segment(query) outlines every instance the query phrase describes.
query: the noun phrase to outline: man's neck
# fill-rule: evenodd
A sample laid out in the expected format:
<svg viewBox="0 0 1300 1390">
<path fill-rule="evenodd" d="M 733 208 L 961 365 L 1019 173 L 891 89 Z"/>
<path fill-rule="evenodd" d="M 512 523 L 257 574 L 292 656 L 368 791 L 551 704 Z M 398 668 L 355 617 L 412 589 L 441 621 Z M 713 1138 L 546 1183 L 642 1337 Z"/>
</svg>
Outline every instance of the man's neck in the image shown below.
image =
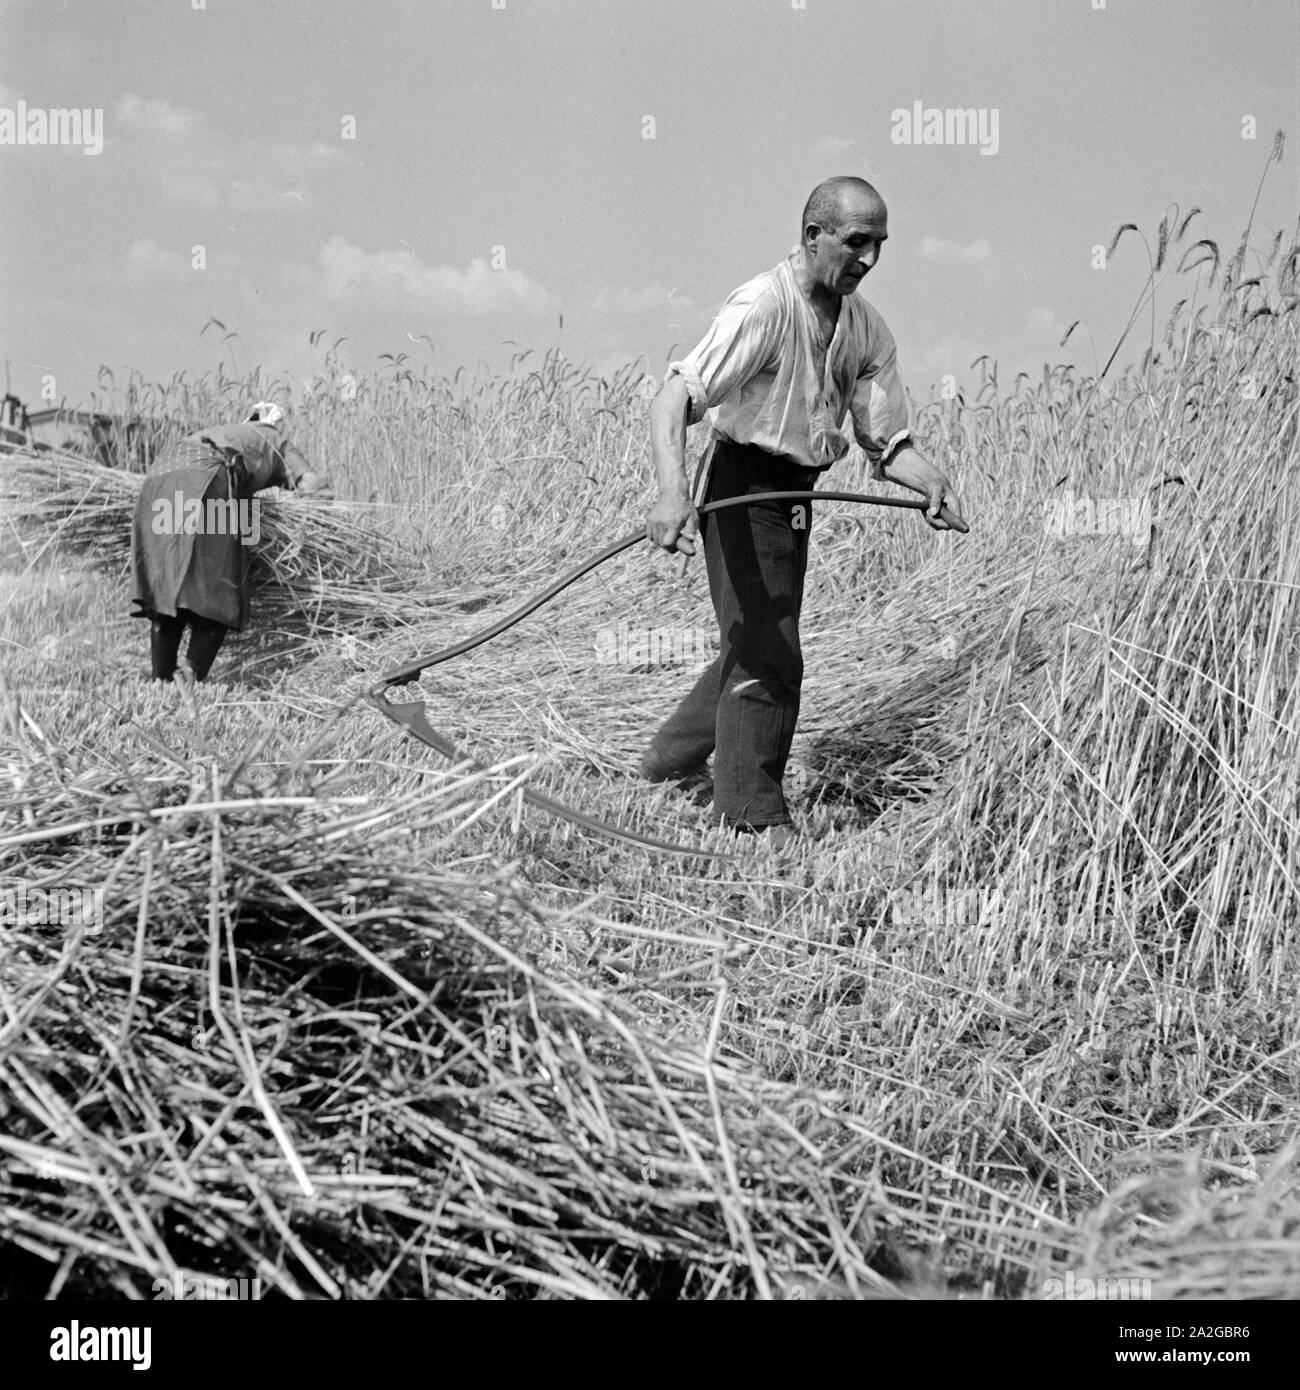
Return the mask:
<svg viewBox="0 0 1300 1390">
<path fill-rule="evenodd" d="M 802 246 L 794 260 L 794 274 L 798 287 L 815 309 L 829 317 L 833 321 L 837 320 L 842 300 L 841 295 L 817 282 L 808 263 L 807 251 Z"/>
</svg>

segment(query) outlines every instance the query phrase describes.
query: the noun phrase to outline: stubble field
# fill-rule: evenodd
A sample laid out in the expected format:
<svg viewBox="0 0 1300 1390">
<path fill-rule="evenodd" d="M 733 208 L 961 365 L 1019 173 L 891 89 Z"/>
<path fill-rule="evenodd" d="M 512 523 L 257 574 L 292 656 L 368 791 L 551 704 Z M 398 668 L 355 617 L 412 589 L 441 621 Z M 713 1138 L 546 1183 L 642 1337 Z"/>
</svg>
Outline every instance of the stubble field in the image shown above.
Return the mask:
<svg viewBox="0 0 1300 1390">
<path fill-rule="evenodd" d="M 646 393 L 635 373 L 604 381 L 552 354 L 489 384 L 427 379 L 400 355 L 359 383 L 330 356 L 293 420 L 293 438 L 334 480 L 335 501 L 267 494 L 255 620 L 193 693 L 148 682 L 146 626 L 125 616 L 131 477 L 72 459 L 0 457 L 5 574 L 0 579 L 0 886 L 101 886 L 102 929 L 7 922 L 0 957 L 0 1260 L 11 1293 L 151 1297 L 155 1280 L 258 1278 L 267 1297 L 1287 1297 L 1300 1288 L 1300 1171 L 1295 1150 L 1300 821 L 1300 478 L 1296 447 L 1297 251 L 1278 242 L 1255 276 L 1181 227 L 1161 229 L 1152 280 L 1179 274 L 1181 302 L 1139 365 L 1102 383 L 1063 368 L 962 396 L 918 406 L 917 438 L 954 478 L 972 529 L 966 538 L 932 534 L 912 512 L 817 504 L 803 624 L 807 676 L 789 783 L 806 839 L 784 856 L 723 839 L 691 797 L 635 779 L 640 748 L 704 663 L 693 634 L 712 623 L 703 568 L 635 547 L 507 633 L 421 682 L 432 720 L 489 769 L 443 761 L 356 698 L 380 673 L 473 632 L 642 519 L 650 493 Z M 186 429 L 239 413 L 283 384 L 221 376 L 131 388 L 137 407 Z M 714 862 L 649 854 L 546 818 L 520 801 L 523 782 L 623 827 L 736 857 Z M 880 491 L 854 458 L 831 471 L 829 487 Z"/>
</svg>

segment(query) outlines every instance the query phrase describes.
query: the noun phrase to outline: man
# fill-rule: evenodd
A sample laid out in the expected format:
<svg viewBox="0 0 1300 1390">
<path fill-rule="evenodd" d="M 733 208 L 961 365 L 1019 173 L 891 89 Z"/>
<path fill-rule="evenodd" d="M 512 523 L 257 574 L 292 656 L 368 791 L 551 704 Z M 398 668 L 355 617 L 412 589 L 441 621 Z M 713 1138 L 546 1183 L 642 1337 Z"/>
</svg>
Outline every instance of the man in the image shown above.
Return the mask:
<svg viewBox="0 0 1300 1390">
<path fill-rule="evenodd" d="M 257 535 L 243 526 L 253 494 L 270 486 L 311 488 L 316 477 L 306 471 L 306 459 L 281 433 L 284 416 L 280 406 L 260 401 L 243 424 L 217 426 L 191 434 L 159 457 L 143 483 L 135 511 L 132 536 L 133 615 L 150 619 L 152 677 L 167 682 L 176 674 L 180 643 L 187 623 L 191 629 L 184 670 L 197 682 L 205 679 L 229 629 L 239 630 L 248 619 L 252 545 Z M 290 459 L 302 466 L 290 473 Z"/>
<path fill-rule="evenodd" d="M 894 340 L 879 313 L 854 291 L 877 262 L 887 235 L 887 209 L 876 189 L 860 178 L 840 176 L 818 185 L 805 205 L 800 246 L 783 263 L 740 286 L 727 300 L 704 339 L 681 361 L 673 362 L 651 410 L 651 445 L 660 496 L 647 515 L 648 538 L 666 550 L 693 554 L 700 535 L 721 639 L 720 654 L 656 735 L 642 760 L 641 773 L 653 782 L 690 777 L 714 754 L 714 818 L 739 833 L 763 832 L 779 848 L 795 833 L 781 785 L 798 714 L 803 665 L 798 631 L 812 507 L 768 502 L 699 516 L 696 505 L 739 494 L 812 489 L 819 474 L 847 452 L 850 441 L 839 429 L 846 413 L 877 478 L 900 484 L 926 496 L 925 520 L 936 531 L 963 524 L 953 484 L 910 443 L 907 400 L 898 375 Z M 712 432 L 693 502 L 684 467 L 686 429 L 707 416 Z"/>
</svg>

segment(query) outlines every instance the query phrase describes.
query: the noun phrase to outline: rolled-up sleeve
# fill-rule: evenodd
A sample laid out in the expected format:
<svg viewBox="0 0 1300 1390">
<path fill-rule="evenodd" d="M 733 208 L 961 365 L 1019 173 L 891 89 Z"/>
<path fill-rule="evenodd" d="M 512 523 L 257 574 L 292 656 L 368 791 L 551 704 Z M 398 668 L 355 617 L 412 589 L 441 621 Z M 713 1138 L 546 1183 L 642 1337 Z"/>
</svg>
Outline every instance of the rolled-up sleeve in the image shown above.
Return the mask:
<svg viewBox="0 0 1300 1390">
<path fill-rule="evenodd" d="M 734 295 L 724 304 L 704 338 L 685 358 L 669 364 L 666 380 L 680 375 L 691 397 L 689 424 L 699 423 L 709 408 L 717 405 L 768 366 L 778 352 L 781 329 L 779 308 L 771 294 L 761 294 L 756 299 Z"/>
<path fill-rule="evenodd" d="M 867 317 L 868 349 L 866 362 L 856 382 L 850 401 L 850 409 L 855 435 L 871 464 L 873 477 L 884 482 L 883 468 L 898 447 L 910 437 L 909 404 L 898 370 L 896 343 L 882 317 L 873 309 Z"/>
</svg>

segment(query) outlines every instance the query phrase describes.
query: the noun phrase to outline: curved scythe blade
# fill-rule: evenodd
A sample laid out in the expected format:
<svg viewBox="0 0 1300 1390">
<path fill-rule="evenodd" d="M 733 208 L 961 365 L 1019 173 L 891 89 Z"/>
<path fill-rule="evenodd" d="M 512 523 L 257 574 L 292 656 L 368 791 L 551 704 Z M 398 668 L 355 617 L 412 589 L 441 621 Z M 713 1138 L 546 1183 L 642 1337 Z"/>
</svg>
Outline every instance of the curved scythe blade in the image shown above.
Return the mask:
<svg viewBox="0 0 1300 1390">
<path fill-rule="evenodd" d="M 526 786 L 523 793 L 525 801 L 536 808 L 581 827 L 626 843 L 664 853 L 716 861 L 730 861 L 735 857 L 722 852 L 697 849 L 648 837 L 579 811 Z M 426 703 L 422 701 L 394 702 L 371 690 L 366 697 L 388 717 L 405 728 L 415 737 L 436 751 L 457 762 L 468 762 L 476 770 L 484 770 L 487 765 L 463 753 L 451 740 L 433 728 L 428 719 Z"/>
</svg>

